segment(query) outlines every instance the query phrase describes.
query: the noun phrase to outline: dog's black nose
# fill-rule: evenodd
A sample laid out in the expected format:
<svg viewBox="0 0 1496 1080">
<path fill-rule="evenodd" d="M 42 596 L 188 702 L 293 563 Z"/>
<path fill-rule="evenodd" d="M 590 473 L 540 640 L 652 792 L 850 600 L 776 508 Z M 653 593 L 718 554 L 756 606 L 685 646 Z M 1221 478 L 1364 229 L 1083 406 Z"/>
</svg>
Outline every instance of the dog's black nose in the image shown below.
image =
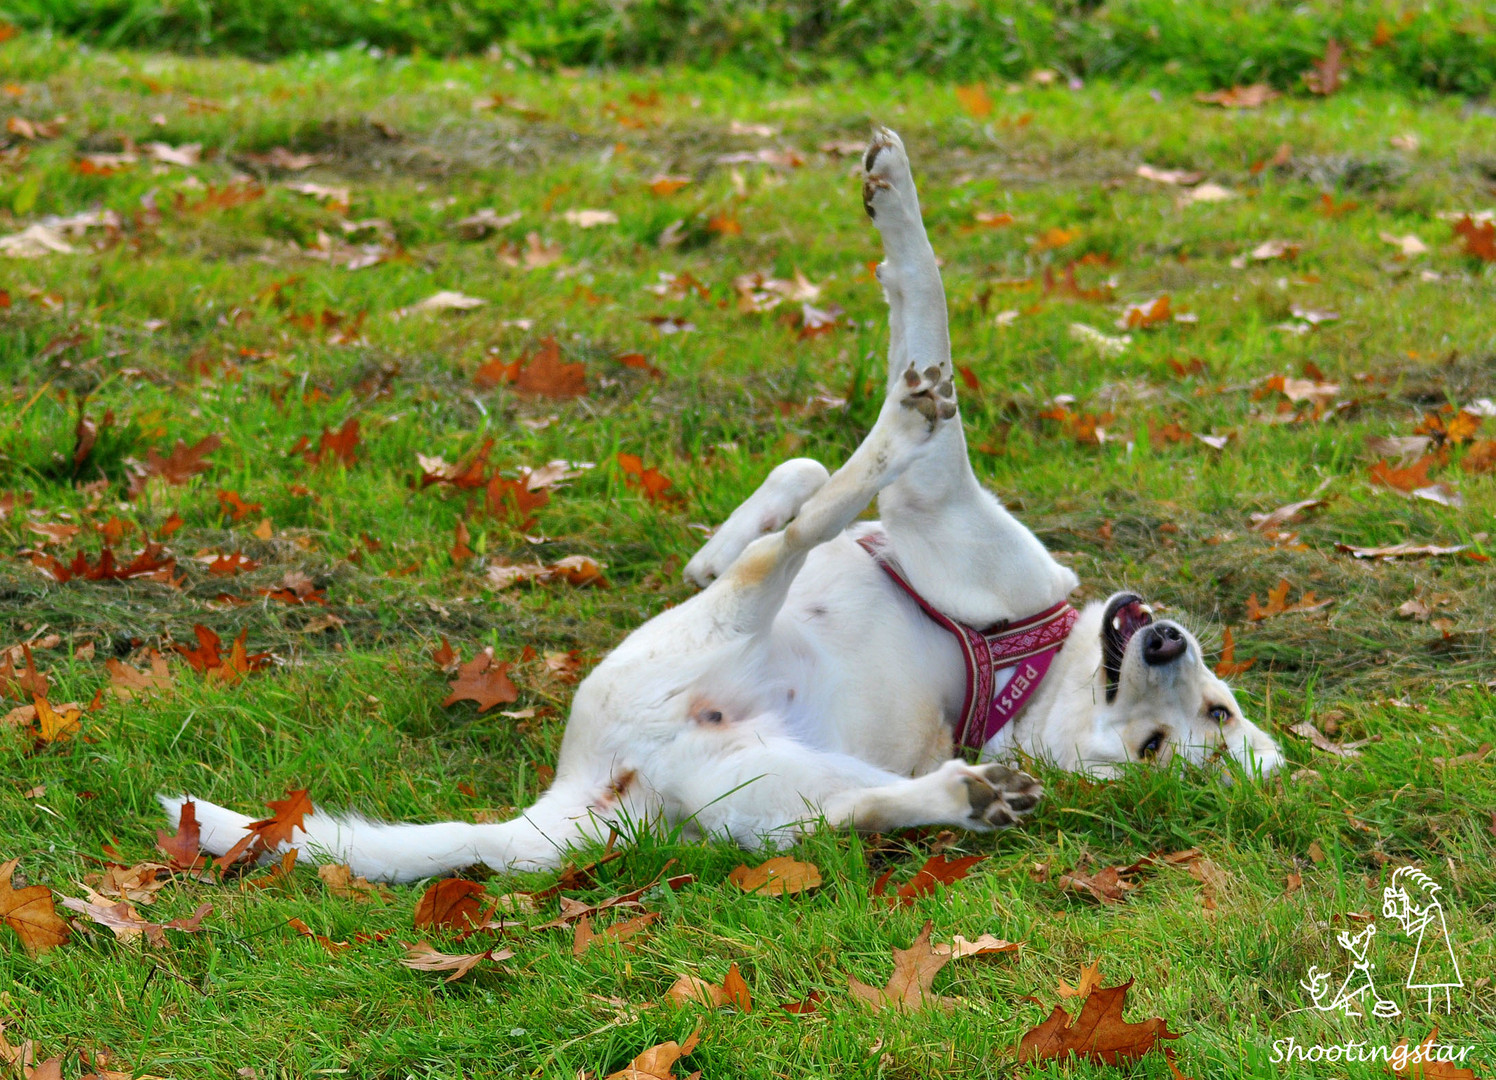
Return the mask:
<svg viewBox="0 0 1496 1080">
<path fill-rule="evenodd" d="M 1177 627 L 1165 623 L 1148 627 L 1145 631 L 1142 644 L 1144 662 L 1152 666 L 1157 666 L 1169 663 L 1183 655 L 1187 648 L 1187 644 L 1182 633 Z"/>
</svg>

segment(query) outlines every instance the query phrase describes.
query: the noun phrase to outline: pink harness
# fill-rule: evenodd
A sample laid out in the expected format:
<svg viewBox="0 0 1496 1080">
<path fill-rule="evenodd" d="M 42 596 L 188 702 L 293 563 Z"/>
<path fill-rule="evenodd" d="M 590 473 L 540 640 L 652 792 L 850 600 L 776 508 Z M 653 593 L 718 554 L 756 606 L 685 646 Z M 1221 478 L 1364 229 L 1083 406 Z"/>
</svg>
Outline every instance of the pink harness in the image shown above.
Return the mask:
<svg viewBox="0 0 1496 1080">
<path fill-rule="evenodd" d="M 957 746 L 978 750 L 1016 716 L 1038 688 L 1078 617 L 1078 612 L 1064 601 L 1026 619 L 1000 623 L 981 632 L 959 623 L 939 612 L 917 593 L 885 555 L 886 535 L 874 532 L 859 539 L 859 543 L 903 591 L 913 598 L 931 619 L 950 632 L 960 644 L 967 674 L 965 702 L 954 733 Z M 999 684 L 1000 675 L 1007 670 L 1013 672 L 1005 683 Z"/>
</svg>

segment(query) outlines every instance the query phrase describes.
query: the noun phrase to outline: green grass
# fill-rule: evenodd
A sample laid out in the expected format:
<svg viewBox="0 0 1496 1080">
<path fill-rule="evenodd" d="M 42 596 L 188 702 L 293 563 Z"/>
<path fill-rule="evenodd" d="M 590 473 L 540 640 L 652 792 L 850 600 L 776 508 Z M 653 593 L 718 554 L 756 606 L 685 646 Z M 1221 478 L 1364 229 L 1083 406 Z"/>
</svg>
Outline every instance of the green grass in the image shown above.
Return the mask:
<svg viewBox="0 0 1496 1080">
<path fill-rule="evenodd" d="M 1375 910 L 1392 865 L 1412 860 L 1440 880 L 1467 987 L 1440 1033 L 1493 1059 L 1493 855 L 1494 759 L 1448 763 L 1496 737 L 1490 564 L 1464 559 L 1358 563 L 1334 545 L 1432 541 L 1489 553 L 1496 480 L 1461 470 L 1462 447 L 1432 473 L 1460 490 L 1463 508 L 1409 500 L 1369 482 L 1364 435 L 1408 435 L 1426 411 L 1496 395 L 1491 267 L 1463 254 L 1441 212 L 1491 207 L 1493 119 L 1458 102 L 1365 89 L 1233 114 L 1124 84 L 1001 93 L 984 123 L 964 114 L 950 86 L 910 76 L 778 85 L 690 69 L 576 78 L 476 60 L 374 59 L 353 52 L 257 64 L 82 49 L 23 35 L 4 49 L 7 118 L 70 118 L 56 140 L 10 139 L 0 169 L 1 233 L 100 204 L 122 215 L 118 235 L 90 232 L 74 255 L 0 262 L 1 491 L 17 498 L 0 531 L 12 554 L 36 546 L 29 520 L 98 524 L 115 514 L 153 531 L 174 511 L 184 586 L 48 581 L 20 557 L 0 564 L 0 645 L 56 632 L 63 643 L 37 655 L 65 700 L 89 701 L 106 682 L 102 661 L 209 627 L 277 657 L 274 669 L 217 689 L 178 665 L 174 694 L 86 713 L 79 738 L 41 750 L 4 731 L 0 857 L 21 857 L 20 876 L 72 896 L 106 843 L 145 859 L 161 821 L 152 794 L 185 788 L 249 812 L 295 784 L 327 805 L 428 822 L 525 805 L 554 761 L 571 687 L 521 669 L 523 721 L 440 706 L 446 683 L 426 656 L 440 638 L 516 661 L 525 647 L 598 657 L 641 620 L 688 595 L 677 574 L 697 543 L 782 458 L 803 452 L 836 465 L 870 424 L 886 332 L 853 160 L 816 149 L 890 122 L 910 146 L 934 245 L 944 259 L 955 352 L 982 385 L 961 406 L 980 474 L 1083 577 L 1082 600 L 1131 586 L 1183 616 L 1214 648 L 1227 625 L 1254 667 L 1236 682 L 1249 712 L 1281 738 L 1294 765 L 1264 785 L 1141 771 L 1109 784 L 1047 773 L 1048 800 L 1022 830 L 958 840 L 955 851 L 989 855 L 971 876 L 912 908 L 889 911 L 867 897 L 882 868 L 920 864 L 930 837 L 885 846 L 824 832 L 794 850 L 822 866 L 826 886 L 791 902 L 742 897 L 725 879 L 741 852 L 646 833 L 590 895 L 641 886 L 672 859 L 697 882 L 648 900 L 664 917 L 628 951 L 604 946 L 574 960 L 564 931 L 517 935 L 510 969 L 447 986 L 401 968 L 395 939 L 330 956 L 286 927 L 291 916 L 339 940 L 388 928 L 413 941 L 414 885 L 382 909 L 330 898 L 309 868 L 265 891 L 176 883 L 149 912 L 173 918 L 211 900 L 206 931 L 158 951 L 87 936 L 33 960 L 0 930 L 0 1020 L 46 1052 L 107 1045 L 136 1069 L 166 1076 L 553 1076 L 602 1075 L 704 1018 L 660 1001 L 685 970 L 717 980 L 737 961 L 758 1003 L 752 1015 L 707 1015 L 693 1066 L 708 1076 L 1011 1076 L 1013 1047 L 1093 957 L 1111 981 L 1135 977 L 1128 1017 L 1167 1016 L 1188 1076 L 1382 1076 L 1380 1067 L 1273 1065 L 1272 1041 L 1421 1040 L 1431 1021 L 1358 1022 L 1304 1011 L 1308 966 L 1343 968 L 1332 939 L 1348 913 Z M 490 438 L 502 469 L 562 458 L 598 463 L 537 513 L 536 546 L 505 520 L 467 515 L 483 560 L 590 555 L 606 563 L 609 589 L 485 589 L 481 561 L 455 565 L 448 552 L 467 499 L 418 485 L 417 453 L 457 459 Z M 846 975 L 879 985 L 927 918 L 940 938 L 989 932 L 1028 942 L 1021 956 L 953 963 L 935 982 L 957 1010 L 875 1016 L 847 999 Z M 1213 916 L 1185 871 L 1158 871 L 1123 905 L 1099 908 L 1054 884 L 1059 870 L 1198 845 L 1227 875 Z M 586 372 L 591 394 L 566 403 L 475 389 L 472 372 L 491 354 L 510 361 L 549 333 Z M 734 275 L 802 270 L 855 325 L 801 341 L 793 304 L 763 316 L 736 310 Z M 404 255 L 358 272 L 307 257 L 320 232 L 340 238 L 342 214 L 285 187 L 306 180 L 351 188 L 350 220 L 384 219 Z M 225 440 L 202 477 L 125 502 L 124 459 L 216 433 Z M 1123 355 L 1106 359 L 1067 336 L 1074 321 L 1111 333 L 1122 304 L 1163 294 L 1200 321 L 1137 332 Z M 1253 389 L 1314 364 L 1353 405 L 1316 423 L 1264 424 L 1279 399 Z M 123 138 L 203 143 L 206 164 L 81 176 L 78 154 L 119 150 Z M 1009 286 L 1089 254 L 1082 284 L 1115 278 L 1116 301 L 1096 304 Z M 1133 175 L 1138 163 L 1203 170 L 1239 197 L 1196 206 Z M 1283 578 L 1336 601 L 1325 613 L 1247 622 L 1245 604 Z M 1330 504 L 1297 526 L 1298 546 L 1275 546 L 1247 528 L 1247 515 L 1318 493 Z M 289 448 L 356 416 L 364 437 L 354 466 L 310 466 Z M 1080 411 L 1115 413 L 1105 445 L 1080 444 L 1040 413 L 1061 393 Z M 615 467 L 624 450 L 670 477 L 680 502 L 645 501 Z M 1285 732 L 1306 717 L 1373 744 L 1342 761 Z M 257 595 L 296 569 L 327 590 L 328 608 L 290 608 Z M 464 242 L 448 224 L 482 206 L 524 215 L 495 238 Z M 243 170 L 265 184 L 263 196 L 229 209 L 192 210 L 205 194 Z M 532 230 L 563 249 L 560 262 L 528 272 L 498 257 Z M 389 316 L 443 288 L 488 301 L 468 314 Z M 78 409 L 115 419 L 77 475 L 70 466 Z M 1233 437 L 1220 453 L 1197 442 L 1152 447 L 1148 429 L 1167 422 Z M 338 346 L 294 317 L 365 314 L 357 342 Z M 263 567 L 235 578 L 211 578 L 193 555 L 240 549 Z M 715 164 L 719 154 L 795 146 L 800 168 Z M 1446 597 L 1447 633 L 1394 614 L 1412 596 Z M 1394 987 L 1412 946 L 1382 926 L 1374 955 Z M 246 158 L 282 145 L 324 160 L 289 176 Z M 645 291 L 664 272 L 690 271 L 710 297 L 661 298 Z M 1341 314 L 1303 337 L 1278 330 L 1295 304 Z M 1231 262 L 1273 238 L 1302 245 L 1293 262 Z M 560 217 L 569 208 L 611 208 L 618 225 L 582 231 Z M 236 525 L 219 510 L 224 488 L 265 506 Z M 795 1019 L 776 1004 L 826 990 L 821 1014 Z M 1379 233 L 1420 235 L 1431 251 L 1403 260 Z M 696 331 L 662 337 L 645 316 L 685 316 Z M 646 187 L 661 172 L 693 178 L 668 198 Z M 1030 242 L 1053 227 L 1080 234 L 1052 252 Z M 729 134 L 731 120 L 773 125 L 774 138 Z M 973 228 L 978 210 L 1012 213 L 1008 228 Z M 1194 357 L 1208 373 L 1181 379 L 1168 364 Z M 662 250 L 657 237 L 679 219 L 686 241 Z M 742 234 L 710 232 L 708 220 L 730 212 Z M 494 893 L 548 883 L 541 877 L 491 882 Z M 804 408 L 820 392 L 849 399 L 846 408 Z M 642 351 L 663 379 L 617 362 Z M 473 99 L 498 93 L 510 108 L 474 111 Z M 1156 1054 L 1129 1075 L 1168 1076 Z M 1251 171 L 1287 142 L 1288 163 Z M 344 626 L 303 633 L 326 610 Z M 1326 218 L 1320 195 L 1356 207 Z"/>
<path fill-rule="evenodd" d="M 1068 76 L 1129 76 L 1192 89 L 1264 80 L 1294 89 L 1331 39 L 1346 47 L 1346 70 L 1358 83 L 1484 95 L 1496 81 L 1494 0 L 1425 0 L 1421 3 L 1242 0 L 1228 4 L 1162 0 L 870 0 L 853 4 L 828 0 L 533 0 L 385 0 L 335 4 L 288 0 L 0 0 L 0 16 L 24 27 L 74 35 L 100 44 L 242 54 L 259 58 L 349 46 L 442 55 L 484 51 L 515 62 L 544 65 L 687 64 L 711 69 L 727 63 L 743 74 L 824 79 L 875 69 L 961 78 L 1025 77 L 1036 68 L 1056 68 Z"/>
</svg>

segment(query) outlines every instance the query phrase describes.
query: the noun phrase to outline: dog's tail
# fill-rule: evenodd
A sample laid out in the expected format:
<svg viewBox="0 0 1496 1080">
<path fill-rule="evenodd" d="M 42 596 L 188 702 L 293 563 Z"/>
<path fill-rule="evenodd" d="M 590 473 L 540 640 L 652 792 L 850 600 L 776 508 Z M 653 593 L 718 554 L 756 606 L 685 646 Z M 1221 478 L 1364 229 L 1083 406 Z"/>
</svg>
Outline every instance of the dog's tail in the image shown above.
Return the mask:
<svg viewBox="0 0 1496 1080">
<path fill-rule="evenodd" d="M 314 863 L 347 864 L 354 873 L 375 881 L 405 882 L 481 864 L 497 871 L 550 869 L 559 866 L 570 844 L 607 834 L 608 827 L 592 813 L 586 793 L 569 785 L 554 785 L 536 804 L 509 822 L 486 824 L 451 822 L 421 825 L 377 822 L 353 814 L 333 815 L 318 809 L 304 818 L 303 826 L 294 830 L 292 842 L 264 855 L 267 860 L 295 847 L 299 859 Z M 202 850 L 222 856 L 240 842 L 254 819 L 193 797 L 159 795 L 159 800 L 174 828 L 179 824 L 184 803 L 194 802 Z"/>
</svg>

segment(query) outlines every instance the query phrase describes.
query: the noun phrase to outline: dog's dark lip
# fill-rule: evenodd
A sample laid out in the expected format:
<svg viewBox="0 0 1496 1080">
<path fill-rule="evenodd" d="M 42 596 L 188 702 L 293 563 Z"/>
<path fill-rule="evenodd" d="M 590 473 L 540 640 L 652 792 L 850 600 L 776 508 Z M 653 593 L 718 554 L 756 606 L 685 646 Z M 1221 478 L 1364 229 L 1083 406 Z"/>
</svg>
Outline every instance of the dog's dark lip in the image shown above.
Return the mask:
<svg viewBox="0 0 1496 1080">
<path fill-rule="evenodd" d="M 1114 700 L 1117 691 L 1121 667 L 1128 643 L 1138 630 L 1152 622 L 1152 613 L 1141 597 L 1135 593 L 1125 592 L 1113 597 L 1104 612 L 1101 635 L 1103 652 L 1103 664 L 1106 676 L 1106 699 L 1109 704 Z"/>
</svg>

